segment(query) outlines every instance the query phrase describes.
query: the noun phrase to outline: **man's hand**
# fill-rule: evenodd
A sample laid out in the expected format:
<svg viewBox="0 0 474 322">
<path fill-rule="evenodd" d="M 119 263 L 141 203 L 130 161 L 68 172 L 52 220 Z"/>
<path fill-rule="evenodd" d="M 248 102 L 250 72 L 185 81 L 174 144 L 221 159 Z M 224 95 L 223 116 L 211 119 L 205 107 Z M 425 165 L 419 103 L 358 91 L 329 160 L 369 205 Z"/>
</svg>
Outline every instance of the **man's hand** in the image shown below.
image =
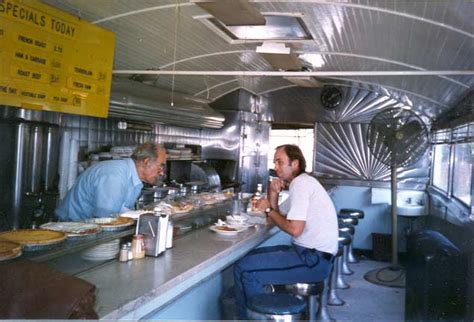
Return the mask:
<svg viewBox="0 0 474 322">
<path fill-rule="evenodd" d="M 267 196 L 268 194 L 268 199 L 270 202 L 271 207 L 275 209 L 278 209 L 278 197 L 280 192 L 285 188 L 286 184 L 283 180 L 279 179 L 274 179 L 269 183 L 268 187 L 268 191 Z"/>
</svg>

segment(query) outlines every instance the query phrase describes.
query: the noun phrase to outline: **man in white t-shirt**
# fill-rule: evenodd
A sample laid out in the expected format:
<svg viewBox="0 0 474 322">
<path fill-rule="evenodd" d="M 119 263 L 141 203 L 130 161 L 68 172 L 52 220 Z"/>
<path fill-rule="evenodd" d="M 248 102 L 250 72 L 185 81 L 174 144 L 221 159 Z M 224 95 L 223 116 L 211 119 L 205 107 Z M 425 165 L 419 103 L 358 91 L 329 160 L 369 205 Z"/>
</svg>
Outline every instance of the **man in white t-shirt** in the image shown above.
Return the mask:
<svg viewBox="0 0 474 322">
<path fill-rule="evenodd" d="M 266 284 L 289 284 L 322 281 L 328 276 L 332 266 L 333 256 L 337 253 L 338 245 L 338 231 L 337 214 L 331 199 L 325 190 L 315 178 L 305 173 L 306 164 L 303 154 L 297 145 L 282 145 L 277 148 L 274 157 L 275 171 L 279 177 L 269 184 L 267 199 L 260 200 L 258 207 L 267 214 L 267 222 L 276 225 L 282 230 L 292 236 L 292 246 L 285 245 L 257 248 L 238 261 L 234 267 L 234 275 L 236 295 L 240 318 L 247 319 L 246 310 L 246 301 L 253 296 L 266 292 Z M 289 198 L 279 206 L 278 197 L 281 190 L 289 186 Z"/>
</svg>

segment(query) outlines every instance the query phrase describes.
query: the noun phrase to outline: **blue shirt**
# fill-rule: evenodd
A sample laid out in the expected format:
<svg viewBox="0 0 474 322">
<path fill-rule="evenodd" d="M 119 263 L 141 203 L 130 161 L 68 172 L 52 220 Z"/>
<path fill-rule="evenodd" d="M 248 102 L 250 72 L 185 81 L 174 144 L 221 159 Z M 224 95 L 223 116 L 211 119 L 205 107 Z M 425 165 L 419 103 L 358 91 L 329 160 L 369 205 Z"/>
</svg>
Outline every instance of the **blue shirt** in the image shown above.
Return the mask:
<svg viewBox="0 0 474 322">
<path fill-rule="evenodd" d="M 141 191 L 143 184 L 139 178 L 134 161 L 130 159 L 124 160 L 114 160 L 101 162 L 89 168 L 81 174 L 55 211 L 56 215 L 63 221 L 83 221 L 81 220 L 97 217 L 107 217 L 113 214 L 122 212 L 124 208 L 133 209 L 136 201 Z"/>
</svg>

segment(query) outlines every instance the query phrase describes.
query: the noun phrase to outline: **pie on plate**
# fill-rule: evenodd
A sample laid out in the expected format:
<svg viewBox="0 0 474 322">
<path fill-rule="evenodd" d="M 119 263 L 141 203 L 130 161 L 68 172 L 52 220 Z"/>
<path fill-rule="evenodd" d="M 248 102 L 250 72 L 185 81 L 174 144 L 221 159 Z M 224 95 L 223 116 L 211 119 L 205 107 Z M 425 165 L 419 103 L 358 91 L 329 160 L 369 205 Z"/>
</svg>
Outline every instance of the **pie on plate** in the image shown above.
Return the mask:
<svg viewBox="0 0 474 322">
<path fill-rule="evenodd" d="M 74 237 L 92 235 L 97 233 L 101 231 L 101 227 L 97 224 L 92 223 L 74 222 L 50 222 L 52 223 L 47 223 L 40 226 L 41 229 L 43 229 L 55 231 L 59 231 L 65 233 L 69 237 Z"/>
<path fill-rule="evenodd" d="M 13 242 L 4 240 L 0 240 L 0 261 L 15 258 L 21 255 L 22 253 L 20 244 Z"/>
<path fill-rule="evenodd" d="M 28 246 L 49 245 L 53 244 L 58 243 L 66 239 L 66 233 L 56 231 L 40 229 L 22 229 L 18 230 L 7 231 L 0 233 L 0 239 L 6 240 L 18 243 L 24 246 Z"/>
<path fill-rule="evenodd" d="M 114 230 L 127 227 L 135 224 L 135 222 L 132 218 L 122 217 L 106 217 L 102 218 L 96 218 L 89 220 L 86 222 L 93 223 L 100 225 L 103 230 L 106 231 Z"/>
</svg>

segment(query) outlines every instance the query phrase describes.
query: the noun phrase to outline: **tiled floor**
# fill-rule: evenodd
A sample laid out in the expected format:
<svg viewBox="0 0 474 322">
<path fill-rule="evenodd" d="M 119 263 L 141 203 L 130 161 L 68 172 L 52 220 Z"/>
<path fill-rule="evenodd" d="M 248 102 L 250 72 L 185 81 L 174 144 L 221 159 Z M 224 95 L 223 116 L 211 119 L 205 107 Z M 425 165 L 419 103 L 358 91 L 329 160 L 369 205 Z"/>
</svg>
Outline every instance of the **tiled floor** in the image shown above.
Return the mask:
<svg viewBox="0 0 474 322">
<path fill-rule="evenodd" d="M 391 263 L 385 262 L 379 262 L 365 259 L 356 264 L 351 264 L 351 268 L 355 273 L 352 275 L 344 275 L 344 280 L 351 285 L 351 288 L 343 290 L 338 290 L 338 296 L 347 303 L 343 306 L 329 306 L 329 311 L 332 317 L 339 322 L 387 322 L 404 321 L 405 289 L 401 288 L 394 288 L 377 285 L 369 282 L 364 279 L 365 273 L 374 269 L 386 267 Z"/>
</svg>

